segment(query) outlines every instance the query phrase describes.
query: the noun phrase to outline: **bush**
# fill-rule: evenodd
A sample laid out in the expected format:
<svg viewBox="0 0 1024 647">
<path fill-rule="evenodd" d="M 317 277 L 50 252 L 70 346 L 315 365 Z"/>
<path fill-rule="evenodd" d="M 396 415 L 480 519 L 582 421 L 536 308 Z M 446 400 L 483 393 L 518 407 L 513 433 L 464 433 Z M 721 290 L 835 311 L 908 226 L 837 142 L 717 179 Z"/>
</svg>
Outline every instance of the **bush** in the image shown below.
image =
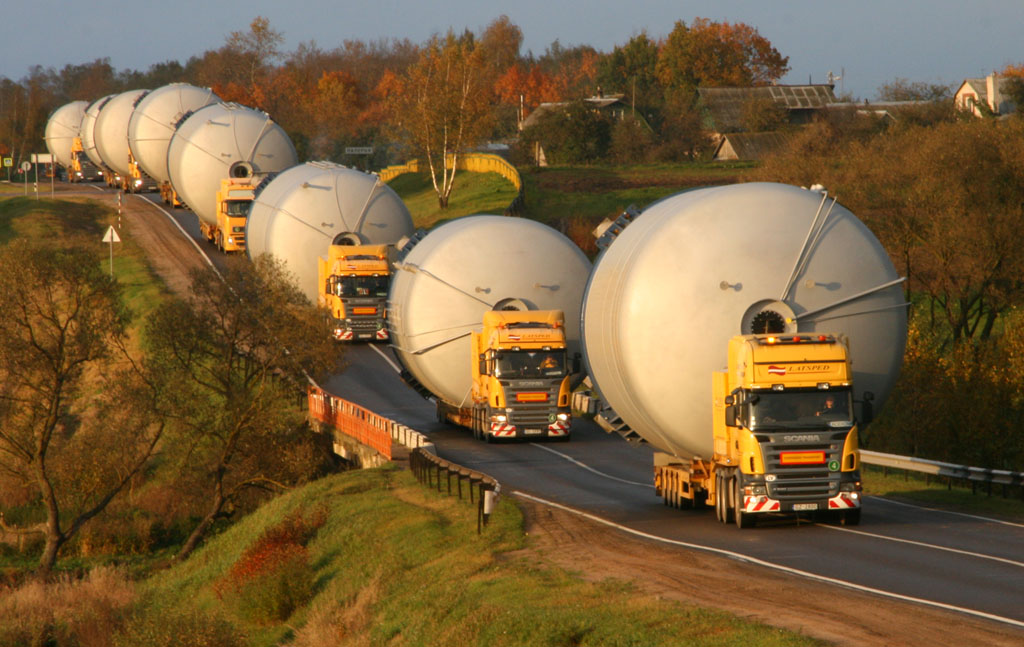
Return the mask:
<svg viewBox="0 0 1024 647">
<path fill-rule="evenodd" d="M 326 515 L 322 512 L 308 522 L 297 513 L 288 517 L 280 524 L 267 530 L 255 543 L 246 550 L 225 576 L 215 586 L 215 593 L 241 617 L 253 622 L 266 623 L 286 620 L 296 610 L 312 598 L 315 575 L 305 545 L 324 523 Z"/>
</svg>

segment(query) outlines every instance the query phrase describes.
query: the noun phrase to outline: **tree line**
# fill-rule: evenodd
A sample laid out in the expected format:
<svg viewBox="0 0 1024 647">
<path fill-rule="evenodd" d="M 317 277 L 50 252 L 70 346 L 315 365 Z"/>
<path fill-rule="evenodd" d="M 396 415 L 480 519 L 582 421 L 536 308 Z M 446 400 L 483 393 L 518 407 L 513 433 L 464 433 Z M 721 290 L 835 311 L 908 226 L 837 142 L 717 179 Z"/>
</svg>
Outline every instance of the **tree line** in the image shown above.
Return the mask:
<svg viewBox="0 0 1024 647">
<path fill-rule="evenodd" d="M 586 45 L 564 46 L 556 40 L 540 55 L 522 51 L 523 32 L 505 16 L 498 17 L 477 35 L 469 30 L 436 35 L 423 44 L 404 39 L 348 40 L 331 50 L 309 41 L 291 52 L 282 51 L 283 34 L 262 17 L 255 18 L 247 28 L 229 33 L 223 45 L 182 61 L 156 63 L 145 70 L 116 70 L 106 58 L 54 68 L 33 67 L 20 81 L 0 77 L 0 152 L 22 158 L 41 149 L 46 119 L 55 108 L 74 100 L 91 100 L 130 89 L 151 89 L 176 81 L 211 88 L 223 99 L 265 110 L 286 130 L 296 144 L 300 158 L 345 161 L 346 146 L 374 146 L 376 167 L 424 154 L 455 153 L 484 141 L 515 137 L 521 119 L 543 102 L 579 100 L 599 93 L 619 93 L 644 119 L 654 138 L 669 140 L 697 129 L 693 103 L 697 86 L 767 84 L 779 80 L 788 70 L 788 60 L 751 26 L 697 18 L 689 24 L 679 20 L 666 38 L 657 41 L 642 32 L 607 53 Z M 692 154 L 692 146 L 658 151 L 662 159 L 680 159 Z"/>
</svg>

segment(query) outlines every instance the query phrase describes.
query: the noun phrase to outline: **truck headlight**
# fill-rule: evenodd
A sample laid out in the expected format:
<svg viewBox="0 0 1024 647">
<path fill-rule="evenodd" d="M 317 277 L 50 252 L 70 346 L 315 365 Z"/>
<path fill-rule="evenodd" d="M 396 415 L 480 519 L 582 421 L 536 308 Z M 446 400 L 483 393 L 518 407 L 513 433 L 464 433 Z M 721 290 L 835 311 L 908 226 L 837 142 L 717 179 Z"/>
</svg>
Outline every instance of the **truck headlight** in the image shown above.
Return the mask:
<svg viewBox="0 0 1024 647">
<path fill-rule="evenodd" d="M 842 492 L 858 492 L 862 491 L 862 483 L 859 481 L 849 481 L 840 483 L 840 488 L 838 489 Z"/>
<path fill-rule="evenodd" d="M 565 421 L 569 420 L 570 416 L 570 414 L 566 413 L 560 413 L 556 415 L 557 419 L 561 421 Z"/>
<path fill-rule="evenodd" d="M 492 421 L 497 422 L 503 423 L 507 421 L 507 416 L 502 414 L 499 414 L 491 416 L 492 420 Z"/>
</svg>

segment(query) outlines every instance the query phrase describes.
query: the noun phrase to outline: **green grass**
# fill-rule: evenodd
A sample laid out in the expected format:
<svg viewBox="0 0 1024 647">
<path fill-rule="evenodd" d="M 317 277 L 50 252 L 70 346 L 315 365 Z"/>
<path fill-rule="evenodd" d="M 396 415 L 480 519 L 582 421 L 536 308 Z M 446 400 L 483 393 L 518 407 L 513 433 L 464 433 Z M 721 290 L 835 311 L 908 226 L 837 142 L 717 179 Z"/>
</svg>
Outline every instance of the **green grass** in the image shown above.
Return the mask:
<svg viewBox="0 0 1024 647">
<path fill-rule="evenodd" d="M 108 227 L 117 223 L 117 216 L 114 210 L 94 200 L 59 200 L 27 198 L 19 194 L 9 197 L 0 192 L 0 246 L 17 237 L 28 237 L 38 239 L 78 235 L 95 244 L 98 259 L 106 269 L 110 269 L 110 246 L 101 241 Z M 118 231 L 122 242 L 113 244 L 113 273 L 123 288 L 125 301 L 137 323 L 166 297 L 166 289 L 151 269 L 144 251 L 136 244 L 123 227 Z"/>
<path fill-rule="evenodd" d="M 738 182 L 752 166 L 746 163 L 731 164 L 700 164 L 654 165 L 622 167 L 573 167 L 519 168 L 525 187 L 527 216 L 551 224 L 563 219 L 584 218 L 596 224 L 606 217 L 615 217 L 631 205 L 641 208 L 661 198 L 692 188 Z"/>
<path fill-rule="evenodd" d="M 188 561 L 154 576 L 144 584 L 146 598 L 167 605 L 213 611 L 219 608 L 213 586 L 262 533 L 296 511 L 306 517 L 326 512 L 326 521 L 308 547 L 316 575 L 315 598 L 283 623 L 257 626 L 233 617 L 233 621 L 254 645 L 274 645 L 297 636 L 302 644 L 319 644 L 330 636 L 345 636 L 346 644 L 461 645 L 736 645 L 817 645 L 823 643 L 718 612 L 687 607 L 640 593 L 631 584 L 619 581 L 588 583 L 563 570 L 540 566 L 516 551 L 526 544 L 520 513 L 513 503 L 502 499 L 482 535 L 476 535 L 476 507 L 420 486 L 410 472 L 388 467 L 330 476 L 269 502 L 206 545 Z"/>
<path fill-rule="evenodd" d="M 442 221 L 472 214 L 502 214 L 517 195 L 515 187 L 498 173 L 479 173 L 459 171 L 456 176 L 454 186 L 447 209 L 439 209 L 437 196 L 428 173 L 407 173 L 394 178 L 389 184 L 400 196 L 409 209 L 416 227 L 429 228 Z"/>
<path fill-rule="evenodd" d="M 552 225 L 558 225 L 560 221 L 582 218 L 597 223 L 609 216 L 616 216 L 631 204 L 641 207 L 674 193 L 701 186 L 724 184 L 740 181 L 753 166 L 749 163 L 711 164 L 670 164 L 623 167 L 519 167 L 527 199 L 524 216 Z M 409 209 L 417 227 L 427 228 L 443 220 L 479 213 L 500 214 L 516 196 L 515 188 L 497 173 L 459 172 L 448 209 L 440 210 L 428 173 L 404 174 L 393 179 L 389 184 L 401 197 Z"/>
<path fill-rule="evenodd" d="M 927 477 L 923 474 L 898 470 L 885 471 L 882 467 L 865 465 L 861 470 L 866 494 L 886 497 L 930 507 L 976 515 L 989 516 L 1024 523 L 1024 502 L 1021 498 L 1020 488 L 1008 488 L 1007 497 L 1002 496 L 1002 487 L 996 484 L 992 485 L 992 496 L 987 495 L 986 485 L 980 484 L 973 494 L 969 483 L 955 482 L 951 488 L 947 481 L 938 477 Z"/>
</svg>

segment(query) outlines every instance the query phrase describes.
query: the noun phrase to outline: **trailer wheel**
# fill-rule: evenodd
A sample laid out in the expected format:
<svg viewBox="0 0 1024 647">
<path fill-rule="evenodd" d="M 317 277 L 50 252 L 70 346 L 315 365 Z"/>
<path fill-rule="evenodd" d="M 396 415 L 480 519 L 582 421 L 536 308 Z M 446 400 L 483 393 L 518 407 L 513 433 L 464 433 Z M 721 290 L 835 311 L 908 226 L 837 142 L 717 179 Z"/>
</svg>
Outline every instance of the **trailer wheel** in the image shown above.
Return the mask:
<svg viewBox="0 0 1024 647">
<path fill-rule="evenodd" d="M 734 505 L 734 520 L 738 528 L 744 529 L 753 527 L 756 523 L 755 515 L 744 512 L 741 500 L 742 494 L 739 485 L 740 477 L 738 473 L 730 480 L 730 488 Z"/>
</svg>

